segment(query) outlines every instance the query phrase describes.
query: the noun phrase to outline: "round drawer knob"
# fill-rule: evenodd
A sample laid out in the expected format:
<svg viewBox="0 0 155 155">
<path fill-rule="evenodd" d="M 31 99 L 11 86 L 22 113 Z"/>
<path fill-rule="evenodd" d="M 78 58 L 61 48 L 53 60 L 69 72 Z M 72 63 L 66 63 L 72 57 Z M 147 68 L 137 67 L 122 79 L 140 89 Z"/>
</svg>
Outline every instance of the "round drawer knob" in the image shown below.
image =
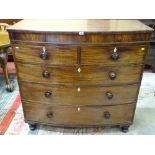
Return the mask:
<svg viewBox="0 0 155 155">
<path fill-rule="evenodd" d="M 46 60 L 48 58 L 48 54 L 44 46 L 40 54 L 40 58 L 44 60 Z"/>
<path fill-rule="evenodd" d="M 105 119 L 109 119 L 111 116 L 111 114 L 107 111 L 104 112 L 104 117 Z"/>
<path fill-rule="evenodd" d="M 49 98 L 50 96 L 51 98 L 52 93 L 48 91 L 44 93 L 45 97 Z"/>
<path fill-rule="evenodd" d="M 40 58 L 44 60 L 46 60 L 48 57 L 48 53 L 46 52 L 41 52 L 40 54 Z"/>
<path fill-rule="evenodd" d="M 106 95 L 108 99 L 112 99 L 113 98 L 113 94 L 110 92 L 106 92 Z"/>
<path fill-rule="evenodd" d="M 109 73 L 109 77 L 112 81 L 113 80 L 116 78 L 116 73 L 112 71 L 110 72 Z"/>
<path fill-rule="evenodd" d="M 118 60 L 119 56 L 119 53 L 117 52 L 117 48 L 115 48 L 111 56 L 111 59 L 115 61 Z"/>
<path fill-rule="evenodd" d="M 47 115 L 48 118 L 52 118 L 53 117 L 53 113 L 52 112 L 48 112 Z"/>
<path fill-rule="evenodd" d="M 44 78 L 48 78 L 50 75 L 48 71 L 44 71 L 42 74 Z"/>
</svg>

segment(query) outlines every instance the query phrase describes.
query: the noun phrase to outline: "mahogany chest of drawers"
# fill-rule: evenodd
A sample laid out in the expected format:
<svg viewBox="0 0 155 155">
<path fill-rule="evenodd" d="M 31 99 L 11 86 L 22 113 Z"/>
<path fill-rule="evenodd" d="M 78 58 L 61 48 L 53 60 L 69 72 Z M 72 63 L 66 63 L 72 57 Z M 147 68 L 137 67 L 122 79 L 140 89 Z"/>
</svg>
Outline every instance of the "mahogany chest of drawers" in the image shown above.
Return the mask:
<svg viewBox="0 0 155 155">
<path fill-rule="evenodd" d="M 123 132 L 126 132 L 133 121 L 144 65 L 151 35 L 152 29 L 136 20 L 23 20 L 8 29 L 9 34 L 13 50 L 16 67 L 19 86 L 20 90 L 25 121 L 29 123 L 30 129 L 34 130 L 37 124 L 43 124 L 55 126 L 70 127 L 84 127 L 107 126 L 119 126 Z"/>
</svg>

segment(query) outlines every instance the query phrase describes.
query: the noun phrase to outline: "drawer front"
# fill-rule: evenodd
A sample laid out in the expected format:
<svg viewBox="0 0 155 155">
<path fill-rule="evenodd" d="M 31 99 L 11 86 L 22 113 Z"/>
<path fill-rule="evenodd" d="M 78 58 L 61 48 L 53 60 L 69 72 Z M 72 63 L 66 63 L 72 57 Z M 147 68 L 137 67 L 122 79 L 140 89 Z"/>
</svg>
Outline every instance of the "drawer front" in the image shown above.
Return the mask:
<svg viewBox="0 0 155 155">
<path fill-rule="evenodd" d="M 63 44 L 70 44 L 89 43 L 95 43 L 99 44 L 106 43 L 117 43 L 122 42 L 120 43 L 127 42 L 134 42 L 138 41 L 146 42 L 150 40 L 150 38 L 151 34 L 149 33 L 142 32 L 136 33 L 128 33 L 130 32 L 124 33 L 126 32 L 118 33 L 99 33 L 101 32 L 96 33 L 82 32 L 83 33 L 75 32 L 70 32 L 62 33 L 64 32 L 58 33 L 45 33 L 29 32 L 25 33 L 21 32 L 10 32 L 10 39 L 12 43 L 20 41 L 28 42 L 33 43 L 33 42 L 38 43 L 42 42 L 46 43 Z"/>
<path fill-rule="evenodd" d="M 37 84 L 24 83 L 24 82 L 19 86 L 21 87 L 22 99 L 24 100 L 38 102 L 42 104 L 46 104 L 45 103 L 53 105 L 113 105 L 120 104 L 131 103 L 136 101 L 136 96 L 138 88 L 138 85 L 119 86 L 107 87 L 71 87 L 57 86 L 59 87 L 53 86 L 49 86 Z M 128 87 L 128 89 L 125 88 Z"/>
<path fill-rule="evenodd" d="M 17 46 L 14 45 L 14 54 L 17 62 L 18 61 L 23 62 L 40 63 L 57 64 L 77 64 L 77 49 L 76 47 L 58 46 L 30 46 L 26 45 L 22 46 L 21 45 Z"/>
<path fill-rule="evenodd" d="M 125 123 L 130 124 L 132 119 L 134 107 L 134 104 L 121 105 L 113 106 L 103 106 L 95 107 L 96 106 L 89 107 L 91 106 L 84 107 L 86 106 L 77 107 L 69 106 L 71 107 L 65 106 L 54 106 L 35 104 L 23 102 L 23 106 L 25 118 L 28 121 L 34 121 L 42 123 L 50 124 L 55 125 L 79 126 L 100 125 L 108 125 L 121 124 Z"/>
<path fill-rule="evenodd" d="M 147 46 L 129 46 L 109 47 L 93 47 L 90 46 L 86 47 L 81 47 L 81 64 L 104 64 L 113 65 L 122 64 L 137 63 L 135 64 L 143 63 L 143 61 L 145 57 L 147 50 Z"/>
<path fill-rule="evenodd" d="M 109 67 L 105 67 L 85 66 L 80 67 L 82 68 L 72 67 L 59 67 L 53 66 L 47 67 L 49 66 L 44 66 L 25 64 L 17 63 L 17 68 L 18 72 L 19 80 L 24 81 L 38 82 L 42 83 L 59 84 L 83 85 L 98 84 L 109 85 L 118 84 L 135 83 L 139 82 L 140 77 L 142 68 L 142 66 L 131 65 L 129 66 Z"/>
</svg>

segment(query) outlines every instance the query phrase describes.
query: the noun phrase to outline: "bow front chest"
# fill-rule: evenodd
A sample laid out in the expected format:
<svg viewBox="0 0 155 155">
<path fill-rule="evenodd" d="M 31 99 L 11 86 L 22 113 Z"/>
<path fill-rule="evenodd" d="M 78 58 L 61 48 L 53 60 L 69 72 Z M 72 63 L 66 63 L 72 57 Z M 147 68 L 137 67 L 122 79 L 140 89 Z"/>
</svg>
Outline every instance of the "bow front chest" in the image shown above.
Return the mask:
<svg viewBox="0 0 155 155">
<path fill-rule="evenodd" d="M 141 81 L 145 59 L 148 49 L 152 29 L 136 20 L 23 20 L 8 29 L 13 51 L 21 97 L 25 120 L 30 125 L 30 129 L 35 129 L 36 124 L 43 124 L 55 126 L 70 127 L 84 127 L 107 126 L 119 126 L 123 132 L 126 132 L 133 121 Z"/>
</svg>

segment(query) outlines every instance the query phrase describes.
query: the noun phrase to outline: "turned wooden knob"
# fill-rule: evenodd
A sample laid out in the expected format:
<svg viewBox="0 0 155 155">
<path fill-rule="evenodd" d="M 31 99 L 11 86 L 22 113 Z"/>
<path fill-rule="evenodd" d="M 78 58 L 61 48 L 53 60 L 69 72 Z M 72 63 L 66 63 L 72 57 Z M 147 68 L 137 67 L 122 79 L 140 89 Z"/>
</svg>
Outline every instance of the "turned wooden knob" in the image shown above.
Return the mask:
<svg viewBox="0 0 155 155">
<path fill-rule="evenodd" d="M 52 93 L 48 91 L 44 93 L 45 97 L 49 98 L 50 96 L 51 98 Z"/>
<path fill-rule="evenodd" d="M 52 118 L 53 117 L 53 113 L 52 112 L 48 112 L 47 115 L 48 118 Z"/>
<path fill-rule="evenodd" d="M 112 81 L 113 80 L 116 78 L 116 73 L 112 71 L 110 72 L 109 73 L 109 77 Z"/>
<path fill-rule="evenodd" d="M 44 71 L 42 74 L 44 78 L 49 78 L 50 75 L 48 71 Z"/>
<path fill-rule="evenodd" d="M 47 52 L 43 52 L 43 50 L 40 54 L 40 58 L 46 60 L 48 57 L 48 53 Z"/>
<path fill-rule="evenodd" d="M 106 95 L 108 99 L 112 99 L 113 98 L 113 94 L 110 92 L 106 92 Z"/>
<path fill-rule="evenodd" d="M 111 116 L 111 114 L 107 111 L 104 112 L 104 117 L 105 119 L 109 119 Z"/>
<path fill-rule="evenodd" d="M 119 52 L 118 54 L 117 49 L 116 47 L 111 55 L 111 59 L 115 61 L 118 60 L 119 56 Z"/>
<path fill-rule="evenodd" d="M 40 58 L 44 60 L 46 60 L 48 58 L 48 54 L 44 46 L 40 54 Z"/>
</svg>

